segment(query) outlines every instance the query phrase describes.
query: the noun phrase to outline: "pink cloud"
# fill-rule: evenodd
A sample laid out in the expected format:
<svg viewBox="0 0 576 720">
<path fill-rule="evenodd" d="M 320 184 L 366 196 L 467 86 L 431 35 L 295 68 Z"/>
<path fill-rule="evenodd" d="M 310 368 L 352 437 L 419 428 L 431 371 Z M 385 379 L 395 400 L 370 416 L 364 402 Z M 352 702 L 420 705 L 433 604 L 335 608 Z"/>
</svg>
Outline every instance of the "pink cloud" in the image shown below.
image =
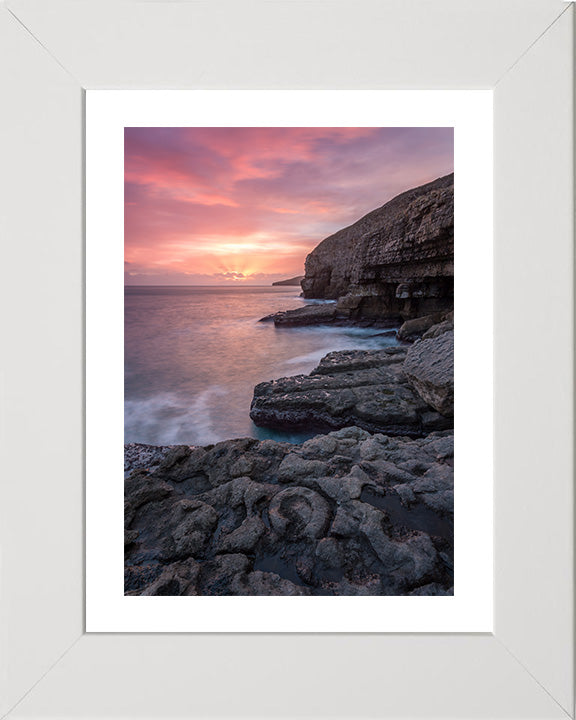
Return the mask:
<svg viewBox="0 0 576 720">
<path fill-rule="evenodd" d="M 258 273 L 300 274 L 306 255 L 323 237 L 352 222 L 400 192 L 453 171 L 453 134 L 451 128 L 127 128 L 125 134 L 125 260 L 136 264 L 140 271 L 128 274 L 129 282 L 173 273 L 174 282 L 182 282 L 182 272 L 191 276 L 216 273 L 256 277 Z"/>
</svg>

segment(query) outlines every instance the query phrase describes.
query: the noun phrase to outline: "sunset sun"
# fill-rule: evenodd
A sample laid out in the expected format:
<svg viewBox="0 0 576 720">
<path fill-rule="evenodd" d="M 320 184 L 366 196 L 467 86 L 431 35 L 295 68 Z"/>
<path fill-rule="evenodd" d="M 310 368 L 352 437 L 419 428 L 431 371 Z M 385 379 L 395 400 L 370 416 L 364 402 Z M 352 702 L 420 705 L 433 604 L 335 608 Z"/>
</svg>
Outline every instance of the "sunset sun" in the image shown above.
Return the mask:
<svg viewBox="0 0 576 720">
<path fill-rule="evenodd" d="M 134 127 L 125 129 L 125 276 L 127 285 L 263 285 L 303 274 L 305 259 L 319 241 L 409 187 L 451 171 L 451 128 L 170 128 Z"/>
</svg>

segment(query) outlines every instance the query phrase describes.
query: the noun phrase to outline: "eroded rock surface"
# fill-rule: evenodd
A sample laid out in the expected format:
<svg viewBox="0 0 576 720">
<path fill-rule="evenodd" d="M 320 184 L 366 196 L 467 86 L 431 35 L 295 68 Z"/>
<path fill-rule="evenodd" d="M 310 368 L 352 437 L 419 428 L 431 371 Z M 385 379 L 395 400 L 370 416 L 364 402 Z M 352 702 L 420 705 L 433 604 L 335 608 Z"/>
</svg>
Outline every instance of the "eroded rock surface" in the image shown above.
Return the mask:
<svg viewBox="0 0 576 720">
<path fill-rule="evenodd" d="M 451 323 L 447 322 L 440 325 L 432 327 L 424 336 L 422 340 L 418 341 L 408 350 L 403 368 L 407 379 L 424 401 L 440 413 L 446 416 L 453 416 L 454 412 L 454 332 Z"/>
<path fill-rule="evenodd" d="M 443 321 L 447 315 L 443 313 L 432 313 L 434 314 L 408 320 L 403 323 L 398 330 L 397 335 L 399 340 L 411 342 L 421 338 L 430 329 Z"/>
<path fill-rule="evenodd" d="M 435 432 L 421 439 L 394 438 L 351 427 L 325 435 L 319 435 L 301 445 L 248 439 L 231 440 L 203 448 L 178 447 L 168 453 L 154 472 L 137 470 L 125 482 L 125 591 L 129 594 L 154 595 L 329 595 L 452 594 L 453 577 L 453 437 L 451 431 Z"/>
<path fill-rule="evenodd" d="M 408 381 L 403 368 L 408 349 L 400 347 L 390 347 L 380 350 L 358 350 L 333 352 L 324 357 L 316 369 L 309 375 L 298 375 L 262 383 L 255 387 L 250 416 L 257 425 L 282 429 L 334 429 L 349 426 L 357 426 L 364 429 L 394 435 L 422 436 L 431 431 L 449 428 L 451 424 L 425 401 Z"/>
<path fill-rule="evenodd" d="M 156 468 L 164 458 L 175 446 L 173 445 L 159 446 L 140 443 L 126 443 L 124 446 L 124 472 L 130 472 L 136 469 L 145 469 L 152 470 Z"/>
</svg>

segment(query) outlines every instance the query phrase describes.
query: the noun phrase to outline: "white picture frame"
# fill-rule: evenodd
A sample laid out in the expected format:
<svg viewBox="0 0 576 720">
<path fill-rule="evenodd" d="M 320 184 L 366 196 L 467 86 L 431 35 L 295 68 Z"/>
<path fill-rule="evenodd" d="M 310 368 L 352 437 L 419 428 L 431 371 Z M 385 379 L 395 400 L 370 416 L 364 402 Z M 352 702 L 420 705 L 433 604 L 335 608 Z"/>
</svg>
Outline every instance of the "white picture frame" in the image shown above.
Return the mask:
<svg viewBox="0 0 576 720">
<path fill-rule="evenodd" d="M 492 462 L 491 432 L 484 442 L 485 453 L 479 458 L 474 451 L 476 436 L 492 427 L 493 406 L 491 277 L 492 273 L 493 100 L 491 91 L 434 91 L 212 90 L 144 91 L 90 90 L 86 92 L 85 172 L 86 176 L 86 428 L 86 632 L 493 632 L 493 510 Z M 374 596 L 359 600 L 355 596 L 301 598 L 296 605 L 290 597 L 204 596 L 185 601 L 175 596 L 144 598 L 124 595 L 124 484 L 122 479 L 124 431 L 124 133 L 126 127 L 178 127 L 258 126 L 327 127 L 332 123 L 346 127 L 365 126 L 451 128 L 454 136 L 453 167 L 457 181 L 454 214 L 455 306 L 468 323 L 457 329 L 455 341 L 455 435 L 459 469 L 454 480 L 454 593 L 449 597 Z M 485 209 L 482 217 L 475 216 L 478 203 Z M 485 305 L 476 300 L 485 294 Z M 105 277 L 106 295 L 101 293 Z"/>
<path fill-rule="evenodd" d="M 573 294 L 574 186 L 573 95 L 574 6 L 559 0 L 416 0 L 331 0 L 303 2 L 257 0 L 197 2 L 8 0 L 0 6 L 3 165 L 0 177 L 5 275 L 3 281 L 2 434 L 3 491 L 1 604 L 2 714 L 11 718 L 86 717 L 411 717 L 574 718 L 573 391 Z M 201 88 L 492 88 L 494 93 L 495 251 L 495 629 L 493 634 L 84 634 L 83 221 L 83 91 L 96 87 Z"/>
</svg>

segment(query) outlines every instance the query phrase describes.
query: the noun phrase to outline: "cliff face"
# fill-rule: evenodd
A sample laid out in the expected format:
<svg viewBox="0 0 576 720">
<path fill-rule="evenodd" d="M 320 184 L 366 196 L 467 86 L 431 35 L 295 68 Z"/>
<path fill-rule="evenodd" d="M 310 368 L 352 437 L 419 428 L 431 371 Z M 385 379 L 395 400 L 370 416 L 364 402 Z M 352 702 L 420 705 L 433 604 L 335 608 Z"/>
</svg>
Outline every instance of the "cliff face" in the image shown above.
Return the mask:
<svg viewBox="0 0 576 720">
<path fill-rule="evenodd" d="M 405 319 L 453 309 L 454 242 L 454 175 L 452 174 L 403 193 L 348 227 L 323 240 L 307 258 L 302 286 L 304 298 L 338 298 L 338 314 L 352 318 L 367 317 L 396 317 Z"/>
<path fill-rule="evenodd" d="M 304 276 L 298 276 L 284 280 L 273 282 L 271 286 L 300 286 Z"/>
</svg>

